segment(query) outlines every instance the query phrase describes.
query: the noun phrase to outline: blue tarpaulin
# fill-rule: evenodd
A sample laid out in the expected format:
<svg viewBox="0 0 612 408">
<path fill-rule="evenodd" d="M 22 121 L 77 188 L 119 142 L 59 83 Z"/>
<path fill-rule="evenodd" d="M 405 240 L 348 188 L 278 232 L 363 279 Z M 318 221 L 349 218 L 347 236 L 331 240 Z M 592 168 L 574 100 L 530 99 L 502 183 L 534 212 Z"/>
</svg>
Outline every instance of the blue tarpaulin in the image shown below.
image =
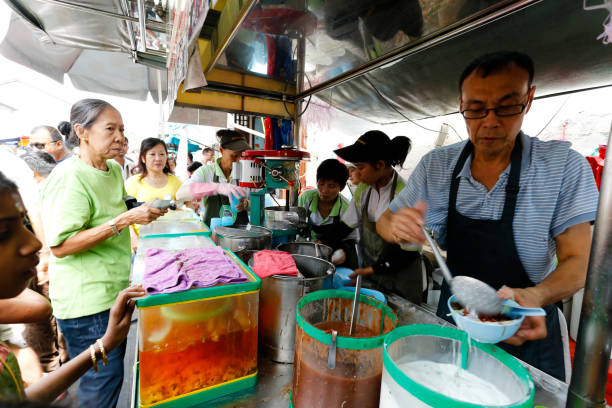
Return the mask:
<svg viewBox="0 0 612 408">
<path fill-rule="evenodd" d="M 177 150 L 180 142 L 180 139 L 177 137 L 172 136 L 165 139 L 166 143 L 167 144 L 169 149 L 175 151 Z M 194 141 L 190 139 L 188 139 L 188 150 L 189 152 L 193 152 L 197 151 L 201 149 L 201 145 L 197 142 Z"/>
</svg>

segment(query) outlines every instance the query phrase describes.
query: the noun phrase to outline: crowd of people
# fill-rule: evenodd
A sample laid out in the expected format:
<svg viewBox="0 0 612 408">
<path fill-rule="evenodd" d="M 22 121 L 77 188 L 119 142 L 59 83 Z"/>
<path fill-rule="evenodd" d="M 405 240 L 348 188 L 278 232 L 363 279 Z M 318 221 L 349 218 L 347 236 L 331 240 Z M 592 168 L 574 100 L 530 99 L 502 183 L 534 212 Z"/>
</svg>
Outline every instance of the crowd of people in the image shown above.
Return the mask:
<svg viewBox="0 0 612 408">
<path fill-rule="evenodd" d="M 588 162 L 563 141 L 545 142 L 521 132 L 522 123 L 534 100 L 534 65 L 529 55 L 513 52 L 498 52 L 479 57 L 466 67 L 459 81 L 460 107 L 470 138 L 466 141 L 434 150 L 422 158 L 407 181 L 401 177 L 395 167 L 402 166 L 412 146 L 409 137 L 390 138 L 382 131 L 367 131 L 354 144 L 334 151 L 347 165 L 336 159 L 324 160 L 317 169 L 317 188 L 303 192 L 297 201 L 308 211 L 309 238 L 334 248 L 333 263 L 347 266 L 379 288 L 420 304 L 426 291 L 420 249 L 428 228 L 447 252 L 448 264 L 455 274 L 475 277 L 494 287 L 502 298 L 513 298 L 523 306 L 545 307 L 547 317 L 526 317 L 518 333 L 500 346 L 524 361 L 562 380 L 565 376 L 557 304 L 584 286 L 591 238 L 590 224 L 596 216 L 598 192 Z M 18 155 L 0 149 L 0 249 L 4 261 L 0 269 L 0 342 L 0 399 L 29 398 L 52 402 L 80 377 L 78 396 L 81 407 L 115 407 L 121 387 L 126 340 L 135 298 L 144 294 L 143 288 L 129 285 L 130 261 L 138 242 L 138 226 L 150 223 L 168 211 L 151 205 L 151 199 L 170 197 L 198 209 L 207 225 L 235 198 L 238 202 L 235 223 L 247 224 L 250 205 L 246 190 L 236 185 L 232 166 L 250 146 L 239 132 L 226 129 L 218 132 L 220 157 L 205 149 L 201 164 L 188 160 L 190 179 L 182 181 L 173 175 L 175 166 L 162 139 L 143 139 L 136 162 L 129 159 L 121 114 L 104 100 L 86 99 L 73 104 L 69 120 L 56 128 L 41 125 L 32 131 L 30 146 Z M 443 283 L 437 316 L 448 318 L 449 286 Z M 26 323 L 25 335 L 19 337 L 7 324 Z M 138 205 L 128 209 L 125 196 L 133 196 Z M 349 184 L 349 201 L 340 193 Z"/>
<path fill-rule="evenodd" d="M 170 157 L 165 141 L 157 138 L 147 138 L 142 141 L 135 161 L 128 156 L 129 142 L 125 136 L 122 117 L 116 108 L 102 100 L 84 99 L 71 106 L 70 120 L 56 126 L 37 126 L 31 132 L 28 146 L 15 148 L 3 145 L 0 154 L 0 234 L 6 238 L 3 248 L 7 253 L 0 277 L 3 289 L 0 299 L 0 401 L 25 398 L 50 402 L 66 398 L 69 386 L 80 377 L 78 396 L 79 406 L 115 407 L 123 381 L 123 363 L 127 336 L 134 307 L 132 298 L 145 295 L 141 287 L 128 285 L 132 255 L 137 249 L 139 227 L 163 215 L 168 210 L 153 207 L 150 202 L 158 198 L 174 198 L 183 183 L 172 173 L 177 162 Z M 202 183 L 200 187 L 206 191 L 196 194 L 198 198 L 224 193 L 245 196 L 244 190 Z M 189 152 L 189 172 L 196 172 L 199 168 L 214 166 L 214 151 L 207 147 L 202 154 L 203 162 L 195 162 Z M 198 210 L 198 202 L 186 202 L 188 206 Z M 136 200 L 136 205 L 126 206 L 131 197 Z"/>
</svg>

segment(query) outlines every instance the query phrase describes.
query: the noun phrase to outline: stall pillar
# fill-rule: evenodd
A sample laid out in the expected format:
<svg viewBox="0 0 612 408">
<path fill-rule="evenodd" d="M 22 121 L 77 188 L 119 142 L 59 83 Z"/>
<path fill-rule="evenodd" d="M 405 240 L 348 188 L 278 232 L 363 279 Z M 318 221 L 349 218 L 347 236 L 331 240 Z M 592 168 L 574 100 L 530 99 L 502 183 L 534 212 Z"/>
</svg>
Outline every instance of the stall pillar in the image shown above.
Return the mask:
<svg viewBox="0 0 612 408">
<path fill-rule="evenodd" d="M 577 342 L 573 371 L 567 399 L 566 407 L 602 408 L 607 406 L 604 399 L 612 344 L 612 162 L 608 155 L 605 165 L 601 185 L 597 217 L 593 237 Z M 612 139 L 612 127 L 608 141 L 609 146 Z"/>
</svg>

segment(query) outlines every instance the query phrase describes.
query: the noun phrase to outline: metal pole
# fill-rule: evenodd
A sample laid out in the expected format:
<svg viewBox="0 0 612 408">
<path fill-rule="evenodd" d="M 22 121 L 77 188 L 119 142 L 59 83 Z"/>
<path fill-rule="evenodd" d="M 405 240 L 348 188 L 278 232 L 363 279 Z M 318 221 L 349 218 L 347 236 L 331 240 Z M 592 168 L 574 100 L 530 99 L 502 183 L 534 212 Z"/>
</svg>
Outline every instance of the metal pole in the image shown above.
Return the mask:
<svg viewBox="0 0 612 408">
<path fill-rule="evenodd" d="M 139 27 L 140 35 L 140 41 L 138 44 L 138 50 L 142 52 L 146 52 L 146 28 L 145 24 L 146 16 L 146 11 L 145 7 L 144 0 L 137 0 L 138 14 Z"/>
<path fill-rule="evenodd" d="M 598 210 L 594 232 L 580 321 L 573 371 L 566 404 L 566 408 L 604 408 L 606 404 L 604 399 L 612 342 L 612 160 L 608 154 L 601 183 Z M 612 139 L 612 127 L 608 141 L 608 147 Z"/>
<path fill-rule="evenodd" d="M 296 51 L 297 57 L 296 82 L 296 89 L 298 93 L 302 92 L 304 87 L 305 66 L 306 54 L 306 39 L 302 32 L 299 32 L 297 39 L 297 47 Z M 294 137 L 293 144 L 299 149 L 301 145 L 301 118 L 303 102 L 299 99 L 295 104 L 295 112 L 293 118 L 293 131 Z M 299 162 L 296 176 L 297 182 L 297 190 L 291 190 L 288 199 L 292 206 L 297 206 L 299 196 L 300 180 L 300 165 Z M 303 9 L 306 9 L 306 5 L 304 1 L 302 4 Z"/>
<path fill-rule="evenodd" d="M 131 54 L 134 62 L 138 62 L 138 57 L 136 51 L 136 41 L 134 31 L 133 23 L 130 21 L 126 21 L 127 28 L 129 33 L 129 37 L 131 50 Z M 122 8 L 125 13 L 125 15 L 130 16 L 130 7 L 127 0 L 121 0 L 121 4 Z"/>
<path fill-rule="evenodd" d="M 218 46 L 205 72 L 206 75 L 212 70 L 226 48 L 235 36 L 243 22 L 247 17 L 249 13 L 258 1 L 259 0 L 247 0 L 248 4 L 243 7 L 229 34 Z"/>
<path fill-rule="evenodd" d="M 134 22 L 138 22 L 139 19 L 128 15 L 124 15 L 94 8 L 73 3 L 63 0 L 37 0 L 44 3 L 52 4 L 74 10 L 76 10 L 98 15 Z M 146 24 L 147 29 L 159 32 L 170 32 L 172 27 L 168 24 L 156 21 L 148 20 Z"/>
<path fill-rule="evenodd" d="M 156 69 L 157 79 L 158 94 L 159 114 L 159 136 L 162 140 L 164 137 L 164 125 L 165 121 L 164 116 L 164 106 L 163 102 L 161 71 Z"/>
</svg>

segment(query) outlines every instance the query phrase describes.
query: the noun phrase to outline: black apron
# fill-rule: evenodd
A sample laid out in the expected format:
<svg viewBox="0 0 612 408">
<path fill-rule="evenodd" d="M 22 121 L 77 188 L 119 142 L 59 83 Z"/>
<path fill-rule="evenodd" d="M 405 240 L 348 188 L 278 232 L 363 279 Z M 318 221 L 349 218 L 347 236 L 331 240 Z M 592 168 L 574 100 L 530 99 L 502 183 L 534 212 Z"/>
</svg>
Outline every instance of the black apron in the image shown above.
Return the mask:
<svg viewBox="0 0 612 408">
<path fill-rule="evenodd" d="M 397 263 L 403 265 L 388 273 L 370 275 L 366 278 L 374 283 L 376 289 L 395 293 L 416 304 L 420 304 L 423 299 L 423 282 L 421 262 L 421 254 L 417 251 L 402 251 L 403 259 Z M 361 243 L 363 250 L 363 267 L 374 265 L 386 246 L 398 244 L 389 243 L 382 239 L 376 230 L 376 222 L 369 221 L 368 214 L 368 209 L 372 187 L 369 187 L 367 194 L 361 213 L 362 232 Z M 394 171 L 390 195 L 390 202 L 394 199 L 396 189 L 398 174 Z"/>
<path fill-rule="evenodd" d="M 522 154 L 521 137 L 517 137 L 511 156 L 511 164 L 502 216 L 500 220 L 487 220 L 473 219 L 462 215 L 455 209 L 460 180 L 458 176 L 468 157 L 472 154 L 473 146 L 469 140 L 465 146 L 453 171 L 449 198 L 447 228 L 447 264 L 453 275 L 461 275 L 473 277 L 487 283 L 497 290 L 504 285 L 514 288 L 526 288 L 534 285 L 521 263 L 515 243 L 513 232 L 513 221 L 519 189 Z M 565 382 L 563 351 L 558 312 L 555 304 L 544 307 L 547 313 L 546 319 L 547 335 L 545 339 L 527 342 L 521 346 L 513 346 L 502 342 L 497 345 L 516 357 Z M 452 323 L 448 308 L 447 301 L 451 294 L 448 284 L 444 280 L 436 315 Z"/>
<path fill-rule="evenodd" d="M 210 226 L 211 219 L 217 217 L 221 217 L 220 212 L 223 205 L 230 206 L 230 202 L 228 197 L 220 194 L 207 197 L 204 207 L 205 210 L 204 215 L 204 221 L 207 226 Z M 247 211 L 242 211 L 238 213 L 234 222 L 234 225 L 247 225 L 249 222 L 248 215 Z M 215 171 L 212 182 L 215 183 L 219 183 L 219 178 Z"/>
<path fill-rule="evenodd" d="M 312 213 L 310 209 L 312 202 L 312 200 L 306 203 L 307 215 L 307 219 L 309 224 L 309 228 L 314 234 L 314 240 L 320 240 L 322 236 L 326 236 L 337 228 L 341 221 L 341 212 L 336 216 L 332 216 L 332 223 L 324 225 L 312 225 L 310 222 L 310 217 Z M 336 267 L 346 267 L 352 269 L 357 268 L 357 257 L 354 240 L 343 240 L 338 248 L 332 248 L 334 251 L 338 249 L 343 249 L 345 253 L 346 259 L 344 263 L 336 265 Z M 329 242 L 322 241 L 323 244 L 334 247 Z M 340 194 L 338 195 L 337 200 L 341 200 Z M 312 232 L 308 236 L 312 238 Z"/>
<path fill-rule="evenodd" d="M 332 223 L 324 225 L 310 225 L 310 216 L 313 214 L 310 208 L 313 200 L 310 200 L 307 204 L 306 208 L 307 212 L 307 220 L 309 224 L 311 231 L 314 232 L 315 237 L 314 238 L 315 240 L 320 239 L 320 236 L 328 233 L 331 231 L 335 230 L 338 226 L 341 220 L 341 216 L 340 212 L 337 216 L 332 216 Z M 336 201 L 342 200 L 339 194 Z"/>
</svg>

